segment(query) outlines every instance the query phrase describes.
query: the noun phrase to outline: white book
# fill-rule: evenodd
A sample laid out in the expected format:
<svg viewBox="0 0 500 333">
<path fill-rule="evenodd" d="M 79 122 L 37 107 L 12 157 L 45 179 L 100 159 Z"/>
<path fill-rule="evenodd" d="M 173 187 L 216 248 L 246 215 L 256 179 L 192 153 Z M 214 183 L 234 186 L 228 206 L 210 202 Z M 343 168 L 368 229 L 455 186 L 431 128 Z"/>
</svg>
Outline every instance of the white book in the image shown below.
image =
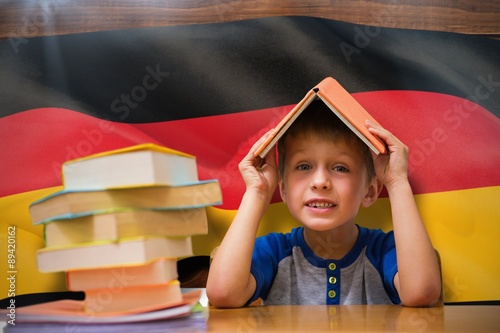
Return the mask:
<svg viewBox="0 0 500 333">
<path fill-rule="evenodd" d="M 104 189 L 139 186 L 162 185 L 172 185 L 172 186 L 189 184 L 198 181 L 198 174 L 196 160 L 194 156 L 168 148 L 149 143 L 100 153 L 69 161 L 63 164 L 62 169 L 63 183 L 66 190 L 79 190 Z"/>
<path fill-rule="evenodd" d="M 191 237 L 179 237 L 175 238 L 159 237 L 139 237 L 137 238 L 125 239 L 114 241 L 82 243 L 77 245 L 54 247 L 46 247 L 37 251 L 37 265 L 40 272 L 56 272 L 83 269 L 103 268 L 124 265 L 144 264 L 152 260 L 163 258 L 178 258 L 192 256 L 192 244 Z"/>
</svg>

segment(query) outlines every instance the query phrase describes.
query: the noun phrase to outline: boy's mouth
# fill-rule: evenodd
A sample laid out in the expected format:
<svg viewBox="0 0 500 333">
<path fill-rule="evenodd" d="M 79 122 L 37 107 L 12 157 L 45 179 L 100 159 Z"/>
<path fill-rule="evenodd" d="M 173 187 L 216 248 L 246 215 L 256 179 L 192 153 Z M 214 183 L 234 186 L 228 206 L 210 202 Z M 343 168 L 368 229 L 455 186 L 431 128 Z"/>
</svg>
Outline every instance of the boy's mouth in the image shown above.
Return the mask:
<svg viewBox="0 0 500 333">
<path fill-rule="evenodd" d="M 333 203 L 329 202 L 312 201 L 307 203 L 306 202 L 306 206 L 314 208 L 330 208 L 335 206 Z"/>
</svg>

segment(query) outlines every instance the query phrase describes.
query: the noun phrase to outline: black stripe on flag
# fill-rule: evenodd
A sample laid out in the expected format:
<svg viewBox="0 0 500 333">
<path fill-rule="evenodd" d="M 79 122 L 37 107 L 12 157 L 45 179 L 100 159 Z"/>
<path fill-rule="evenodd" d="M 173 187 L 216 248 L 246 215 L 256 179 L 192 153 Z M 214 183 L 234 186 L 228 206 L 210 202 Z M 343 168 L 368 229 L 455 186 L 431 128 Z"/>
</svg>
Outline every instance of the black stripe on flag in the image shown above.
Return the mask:
<svg viewBox="0 0 500 333">
<path fill-rule="evenodd" d="M 60 107 L 74 110 L 100 118 L 129 123 L 157 122 L 259 109 L 296 103 L 310 88 L 326 76 L 333 76 L 351 92 L 386 90 L 418 90 L 445 93 L 469 99 L 476 102 L 496 115 L 500 116 L 500 41 L 480 37 L 448 33 L 371 27 L 318 18 L 298 17 L 274 17 L 227 23 L 136 29 L 33 38 L 24 44 L 17 45 L 11 40 L 0 41 L 0 98 L 2 105 L 0 117 L 38 107 Z"/>
</svg>

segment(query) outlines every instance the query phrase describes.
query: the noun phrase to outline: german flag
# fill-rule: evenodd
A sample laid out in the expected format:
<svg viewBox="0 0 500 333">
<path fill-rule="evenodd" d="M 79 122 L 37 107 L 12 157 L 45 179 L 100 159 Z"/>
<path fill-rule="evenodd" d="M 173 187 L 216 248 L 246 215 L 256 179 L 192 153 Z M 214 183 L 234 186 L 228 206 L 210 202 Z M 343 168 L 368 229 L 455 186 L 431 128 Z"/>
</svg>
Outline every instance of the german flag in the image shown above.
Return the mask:
<svg viewBox="0 0 500 333">
<path fill-rule="evenodd" d="M 445 303 L 500 300 L 500 204 L 500 42 L 482 37 L 436 32 L 382 28 L 308 17 L 273 17 L 225 23 L 136 29 L 21 39 L 11 38 L 0 41 L 0 216 L 1 260 L 6 262 L 10 254 L 15 254 L 15 267 L 1 282 L 2 297 L 6 297 L 11 284 L 7 278 L 15 274 L 15 295 L 66 290 L 64 274 L 41 274 L 36 268 L 35 251 L 44 246 L 41 227 L 32 225 L 28 210 L 29 203 L 61 189 L 60 166 L 67 160 L 145 142 L 157 143 L 197 156 L 200 179 L 218 178 L 223 189 L 224 204 L 209 209 L 209 235 L 194 238 L 195 254 L 207 255 L 219 244 L 236 211 L 245 187 L 236 166 L 257 138 L 274 125 L 315 85 L 328 75 L 334 77 L 381 123 L 410 147 L 410 178 L 417 202 L 434 245 L 441 255 Z M 296 224 L 276 195 L 259 229 L 260 235 L 271 231 L 286 232 Z M 368 227 L 391 229 L 389 201 L 384 193 L 377 204 L 361 212 L 357 222 Z"/>
</svg>

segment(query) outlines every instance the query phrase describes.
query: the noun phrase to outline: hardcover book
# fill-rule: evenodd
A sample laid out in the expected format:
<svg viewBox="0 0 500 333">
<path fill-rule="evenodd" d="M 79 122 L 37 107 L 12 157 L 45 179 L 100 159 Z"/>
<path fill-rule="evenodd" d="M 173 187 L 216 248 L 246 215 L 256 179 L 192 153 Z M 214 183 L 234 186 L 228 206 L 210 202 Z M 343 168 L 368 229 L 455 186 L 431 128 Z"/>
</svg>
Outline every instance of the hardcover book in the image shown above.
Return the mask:
<svg viewBox="0 0 500 333">
<path fill-rule="evenodd" d="M 111 285 L 118 288 L 121 286 L 133 287 L 131 286 L 155 285 L 169 282 L 178 279 L 177 263 L 177 259 L 171 259 L 161 258 L 143 264 L 135 265 L 126 265 L 102 268 L 78 270 L 71 270 L 66 272 L 66 283 L 69 290 L 74 291 L 84 291 L 88 290 L 109 288 Z"/>
<path fill-rule="evenodd" d="M 62 167 L 62 173 L 64 188 L 68 190 L 81 190 L 114 188 L 157 185 L 184 185 L 198 181 L 197 165 L 195 157 L 185 153 L 151 143 L 147 143 L 91 155 L 64 163 Z"/>
<path fill-rule="evenodd" d="M 122 239 L 118 241 L 106 241 L 86 243 L 74 245 L 54 247 L 45 247 L 37 251 L 37 261 L 38 269 L 42 272 L 55 272 L 82 269 L 88 269 L 101 268 L 125 265 L 143 264 L 154 259 L 165 258 L 175 258 L 193 256 L 191 237 L 178 237 L 174 238 L 160 237 L 139 237 L 130 239 Z"/>
<path fill-rule="evenodd" d="M 312 101 L 318 99 L 324 102 L 332 111 L 339 118 L 376 154 L 382 154 L 386 153 L 386 148 L 384 142 L 379 138 L 369 132 L 365 125 L 365 121 L 369 120 L 378 125 L 378 123 L 359 102 L 358 102 L 333 78 L 327 77 L 307 93 L 300 102 L 293 107 L 291 111 L 287 113 L 273 130 L 271 134 L 268 138 L 255 152 L 255 156 L 265 157 L 301 113 L 305 111 Z"/>
<path fill-rule="evenodd" d="M 206 208 L 199 208 L 172 210 L 154 210 L 150 209 L 138 210 L 127 210 L 110 213 L 81 216 L 51 221 L 44 224 L 44 235 L 46 247 L 66 245 L 97 241 L 111 241 L 123 238 L 154 235 L 175 237 L 208 234 L 208 226 Z"/>
<path fill-rule="evenodd" d="M 222 195 L 220 184 L 215 180 L 208 180 L 182 186 L 157 186 L 126 188 L 104 190 L 74 191 L 62 190 L 32 203 L 29 208 L 32 221 L 34 225 L 59 219 L 72 218 L 79 216 L 108 213 L 130 209 L 181 209 L 198 208 L 222 204 Z"/>
</svg>

